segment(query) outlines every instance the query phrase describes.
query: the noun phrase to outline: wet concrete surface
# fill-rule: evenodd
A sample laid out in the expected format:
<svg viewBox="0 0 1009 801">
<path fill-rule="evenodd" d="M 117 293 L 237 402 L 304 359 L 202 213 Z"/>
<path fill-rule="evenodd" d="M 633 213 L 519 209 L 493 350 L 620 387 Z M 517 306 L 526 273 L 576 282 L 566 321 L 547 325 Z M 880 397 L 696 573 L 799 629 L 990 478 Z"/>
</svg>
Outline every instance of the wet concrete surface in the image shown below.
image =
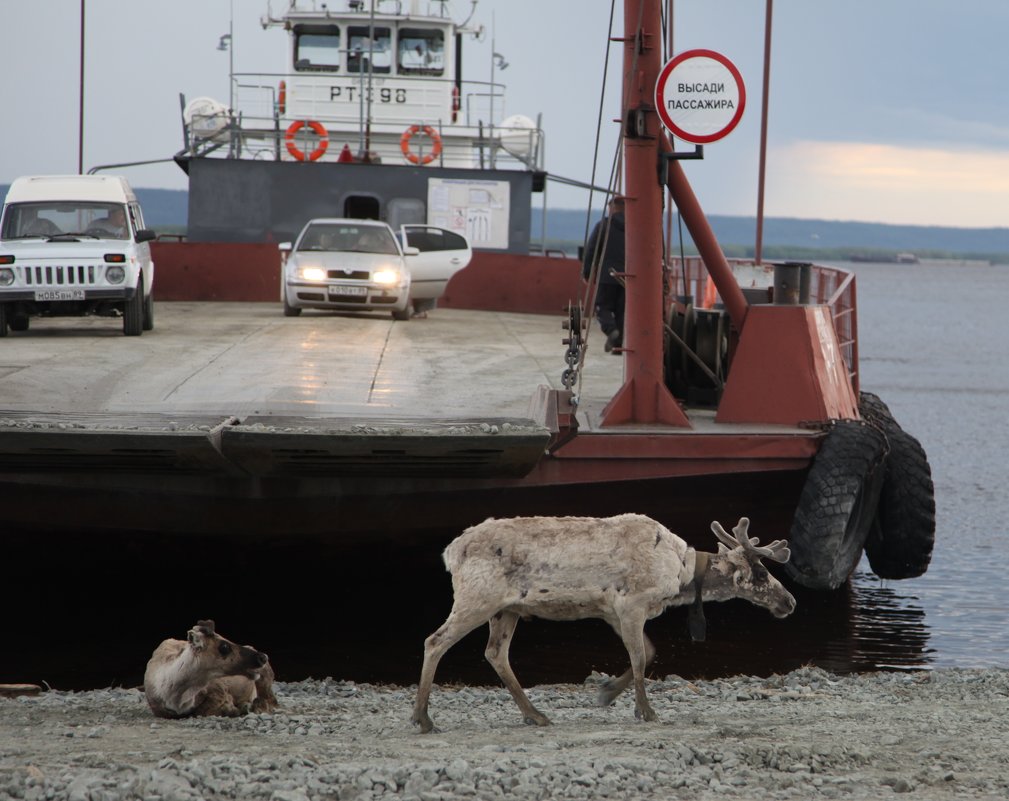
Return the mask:
<svg viewBox="0 0 1009 801">
<path fill-rule="evenodd" d="M 374 416 L 405 413 L 415 416 L 525 416 L 534 389 L 542 383 L 559 389 L 565 363 L 561 317 L 438 309 L 426 318 L 397 323 L 386 315 L 345 315 L 308 311 L 298 318 L 283 318 L 279 303 L 171 303 L 157 303 L 155 330 L 138 337 L 124 337 L 116 320 L 105 318 L 57 318 L 33 320 L 29 332 L 11 332 L 3 342 L 0 370 L 3 380 L 0 409 L 51 412 L 175 413 L 238 415 L 261 414 Z M 621 360 L 605 354 L 598 336 L 585 374 L 593 392 L 607 399 L 620 382 Z"/>
</svg>

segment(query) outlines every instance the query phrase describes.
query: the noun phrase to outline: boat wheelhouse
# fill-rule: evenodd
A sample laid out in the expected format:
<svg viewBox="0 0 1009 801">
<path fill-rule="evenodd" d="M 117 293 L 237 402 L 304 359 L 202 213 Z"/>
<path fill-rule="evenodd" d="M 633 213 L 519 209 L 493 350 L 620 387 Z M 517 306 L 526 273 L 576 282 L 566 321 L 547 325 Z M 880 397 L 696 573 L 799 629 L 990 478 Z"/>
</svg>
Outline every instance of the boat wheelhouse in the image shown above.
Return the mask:
<svg viewBox="0 0 1009 801">
<path fill-rule="evenodd" d="M 428 224 L 464 233 L 478 249 L 505 252 L 529 251 L 531 195 L 543 189 L 543 133 L 538 123 L 523 115 L 506 115 L 503 85 L 490 81 L 463 80 L 463 46 L 468 38 L 484 36 L 483 31 L 447 17 L 446 2 L 349 2 L 339 11 L 324 6 L 305 8 L 293 0 L 284 15 L 263 17 L 263 26 L 282 28 L 288 35 L 287 65 L 284 73 L 233 73 L 230 106 L 203 96 L 183 103 L 184 148 L 174 158 L 190 177 L 188 238 L 192 241 L 279 241 L 291 239 L 309 217 L 330 216 L 382 219 L 396 229 L 403 224 Z M 242 197 L 242 204 L 220 202 Z"/>
</svg>

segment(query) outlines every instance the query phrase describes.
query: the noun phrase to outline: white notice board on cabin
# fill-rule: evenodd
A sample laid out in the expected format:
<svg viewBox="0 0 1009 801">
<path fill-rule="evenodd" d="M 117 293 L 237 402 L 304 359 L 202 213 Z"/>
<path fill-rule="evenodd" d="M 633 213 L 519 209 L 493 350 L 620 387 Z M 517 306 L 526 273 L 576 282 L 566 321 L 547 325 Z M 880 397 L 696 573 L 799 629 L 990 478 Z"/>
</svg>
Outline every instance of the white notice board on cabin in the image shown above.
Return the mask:
<svg viewBox="0 0 1009 801">
<path fill-rule="evenodd" d="M 509 181 L 430 178 L 428 184 L 427 216 L 429 225 L 445 228 L 466 235 L 472 247 L 488 249 L 507 249 L 509 244 L 510 188 Z"/>
</svg>

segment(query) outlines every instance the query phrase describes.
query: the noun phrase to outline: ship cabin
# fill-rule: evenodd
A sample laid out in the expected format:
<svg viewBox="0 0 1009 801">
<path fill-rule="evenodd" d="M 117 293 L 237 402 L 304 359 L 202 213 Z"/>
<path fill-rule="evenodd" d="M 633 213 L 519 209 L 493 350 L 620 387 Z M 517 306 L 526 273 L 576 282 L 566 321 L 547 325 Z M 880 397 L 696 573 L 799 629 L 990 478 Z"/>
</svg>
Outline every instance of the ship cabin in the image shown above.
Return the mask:
<svg viewBox="0 0 1009 801">
<path fill-rule="evenodd" d="M 229 103 L 202 96 L 183 103 L 184 148 L 175 159 L 190 176 L 190 238 L 199 241 L 253 241 L 289 239 L 312 216 L 366 217 L 384 220 L 395 227 L 404 223 L 427 223 L 466 232 L 476 248 L 515 252 L 528 252 L 531 193 L 543 190 L 543 136 L 538 120 L 507 112 L 503 85 L 496 82 L 494 73 L 507 65 L 491 52 L 490 80 L 463 80 L 463 46 L 467 39 L 485 40 L 484 28 L 454 21 L 440 0 L 348 0 L 341 9 L 293 0 L 283 14 L 263 16 L 262 25 L 281 29 L 289 35 L 284 73 L 232 73 Z M 248 198 L 251 191 L 258 203 L 231 204 L 224 220 L 219 209 L 223 196 Z M 318 167 L 291 173 L 281 165 Z M 363 169 L 335 171 L 353 164 Z"/>
</svg>

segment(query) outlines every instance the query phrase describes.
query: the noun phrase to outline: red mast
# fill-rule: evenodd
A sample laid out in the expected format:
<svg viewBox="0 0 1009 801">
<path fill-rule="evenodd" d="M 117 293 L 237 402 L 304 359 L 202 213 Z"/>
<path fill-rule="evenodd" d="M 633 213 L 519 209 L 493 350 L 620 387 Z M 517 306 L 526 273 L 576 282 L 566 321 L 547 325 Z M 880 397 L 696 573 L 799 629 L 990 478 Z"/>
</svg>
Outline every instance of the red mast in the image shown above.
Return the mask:
<svg viewBox="0 0 1009 801">
<path fill-rule="evenodd" d="M 663 363 L 664 321 L 662 274 L 662 187 L 658 180 L 660 124 L 653 105 L 654 88 L 661 68 L 662 34 L 660 20 L 660 0 L 624 0 L 624 72 L 621 123 L 624 127 L 625 223 L 626 240 L 625 263 L 625 281 L 624 384 L 603 410 L 602 426 L 633 423 L 656 423 L 688 427 L 690 422 L 665 384 Z"/>
</svg>

